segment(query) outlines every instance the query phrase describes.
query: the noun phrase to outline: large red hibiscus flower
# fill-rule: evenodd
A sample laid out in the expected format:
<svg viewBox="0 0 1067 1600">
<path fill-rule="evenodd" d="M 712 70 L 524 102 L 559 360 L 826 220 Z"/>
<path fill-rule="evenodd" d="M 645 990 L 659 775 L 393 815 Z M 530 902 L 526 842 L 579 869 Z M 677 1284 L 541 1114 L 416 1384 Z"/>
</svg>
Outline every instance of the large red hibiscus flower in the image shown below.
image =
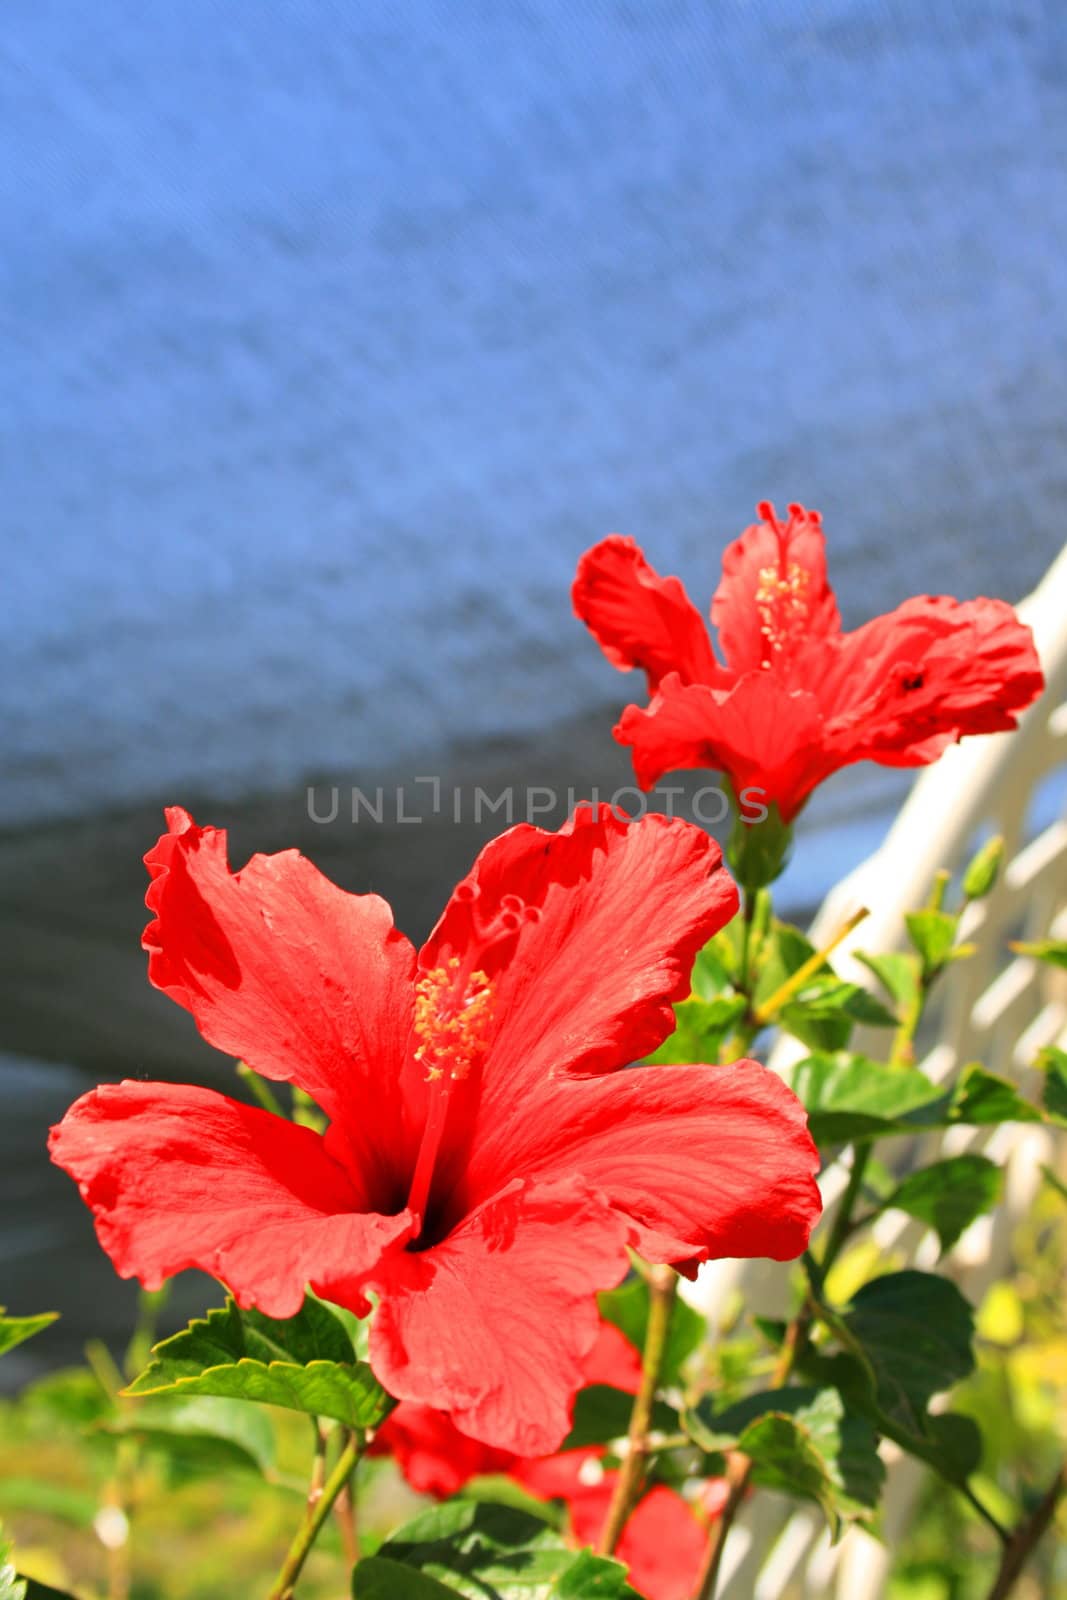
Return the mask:
<svg viewBox="0 0 1067 1600">
<path fill-rule="evenodd" d="M 817 784 L 844 765 L 867 759 L 886 765 L 919 766 L 934 761 L 947 745 L 965 735 L 1010 729 L 1044 684 L 1030 632 L 1005 602 L 983 598 L 961 603 L 947 597 L 917 597 L 852 632 L 844 632 L 827 573 L 820 515 L 793 504 L 784 523 L 766 501 L 756 509 L 760 520 L 728 547 L 711 611 L 725 664 L 717 659 L 705 624 L 677 578 L 657 575 L 632 539 L 612 535 L 582 556 L 573 588 L 574 607 L 615 667 L 645 669 L 651 698 L 648 707 L 627 706 L 614 732 L 620 743 L 630 746 L 637 781 L 649 789 L 669 770 L 706 767 L 726 773 L 737 796 L 752 789 L 752 804 L 776 805 L 782 822 L 790 823 Z"/>
<path fill-rule="evenodd" d="M 371 1446 L 371 1454 L 392 1454 L 411 1487 L 440 1499 L 456 1493 L 474 1477 L 487 1474 L 508 1474 L 538 1500 L 560 1499 L 566 1504 L 570 1531 L 577 1544 L 596 1546 L 611 1502 L 618 1473 L 602 1465 L 603 1447 L 585 1446 L 534 1459 L 525 1459 L 473 1441 L 461 1433 L 447 1415 L 428 1406 L 403 1402 L 390 1414 Z M 630 1581 L 649 1600 L 688 1600 L 696 1585 L 707 1546 L 706 1524 L 721 1510 L 727 1490 L 723 1479 L 713 1479 L 702 1486 L 703 1521 L 688 1502 L 665 1485 L 652 1485 L 643 1495 L 628 1520 L 615 1554 L 629 1568 Z M 636 1394 L 641 1378 L 641 1356 L 615 1326 L 605 1321 L 584 1367 L 584 1382 Z"/>
<path fill-rule="evenodd" d="M 419 953 L 395 928 L 384 900 L 341 892 L 295 851 L 253 857 L 239 873 L 229 871 L 224 834 L 170 810 L 167 831 L 147 857 L 153 920 L 145 932 L 150 981 L 190 1011 L 209 1043 L 309 1092 L 330 1119 L 325 1136 L 204 1088 L 130 1081 L 85 1094 L 51 1133 L 52 1158 L 76 1179 L 116 1270 L 153 1287 L 182 1268 L 199 1267 L 227 1283 L 240 1304 L 280 1318 L 295 1313 L 307 1286 L 364 1315 L 377 1295 L 370 1362 L 393 1396 L 440 1406 L 471 1436 L 527 1456 L 557 1447 L 598 1326 L 594 1290 L 620 1281 L 630 1244 L 656 1260 L 686 1262 L 724 1255 L 792 1258 L 802 1250 L 818 1213 L 814 1151 L 800 1105 L 774 1074 L 748 1061 L 720 1071 L 697 1067 L 616 1070 L 654 1049 L 673 1027 L 672 1003 L 686 994 L 695 952 L 733 914 L 738 900 L 715 843 L 694 826 L 653 816 L 636 825 L 585 806 L 558 834 L 519 825 L 484 849 Z"/>
</svg>

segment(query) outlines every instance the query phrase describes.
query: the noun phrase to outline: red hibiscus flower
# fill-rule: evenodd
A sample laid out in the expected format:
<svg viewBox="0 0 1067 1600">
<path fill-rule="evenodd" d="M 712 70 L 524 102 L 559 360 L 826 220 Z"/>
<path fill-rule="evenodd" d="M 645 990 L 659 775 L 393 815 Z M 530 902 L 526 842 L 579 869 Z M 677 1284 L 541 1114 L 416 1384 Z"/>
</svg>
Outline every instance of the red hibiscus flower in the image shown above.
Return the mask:
<svg viewBox="0 0 1067 1600">
<path fill-rule="evenodd" d="M 715 843 L 694 826 L 655 817 L 633 825 L 586 806 L 557 834 L 519 825 L 485 848 L 419 953 L 395 928 L 384 900 L 341 892 L 295 851 L 255 857 L 237 874 L 228 868 L 225 835 L 171 809 L 166 833 L 148 855 L 152 920 L 144 936 L 151 982 L 191 1012 L 206 1040 L 270 1078 L 294 1082 L 316 1100 L 331 1122 L 325 1136 L 204 1088 L 129 1081 L 85 1094 L 51 1133 L 52 1158 L 77 1180 L 115 1269 L 152 1287 L 183 1268 L 202 1268 L 227 1284 L 240 1304 L 279 1318 L 296 1313 L 306 1287 L 363 1315 L 378 1295 L 369 1359 L 391 1395 L 443 1407 L 473 1437 L 530 1456 L 558 1446 L 598 1323 L 594 1292 L 622 1279 L 629 1244 L 657 1260 L 685 1262 L 723 1255 L 792 1258 L 802 1250 L 819 1211 L 814 1152 L 800 1105 L 774 1074 L 749 1061 L 721 1071 L 692 1067 L 614 1071 L 653 1049 L 669 1033 L 698 948 L 733 914 L 738 900 Z"/>
<path fill-rule="evenodd" d="M 647 674 L 651 704 L 626 707 L 614 735 L 631 749 L 637 781 L 648 790 L 669 770 L 708 767 L 727 774 L 736 796 L 753 789 L 752 804 L 776 804 L 782 821 L 790 823 L 817 784 L 844 765 L 866 759 L 890 766 L 926 765 L 961 736 L 1012 729 L 1018 713 L 1040 693 L 1044 681 L 1029 630 L 1001 600 L 918 597 L 846 634 L 827 577 L 820 515 L 793 504 L 784 524 L 766 501 L 757 508 L 759 520 L 728 548 L 711 610 L 725 664 L 717 660 L 705 624 L 676 577 L 660 578 L 632 539 L 612 535 L 582 556 L 573 588 L 574 610 L 595 635 L 610 662 L 621 670 L 640 666 Z"/>
<path fill-rule="evenodd" d="M 603 1447 L 584 1447 L 528 1461 L 470 1440 L 442 1413 L 426 1406 L 403 1403 L 394 1410 L 375 1437 L 370 1454 L 393 1454 L 406 1480 L 417 1490 L 443 1500 L 480 1474 L 507 1474 L 539 1500 L 561 1499 L 566 1503 L 571 1532 L 577 1544 L 596 1546 L 609 1508 L 618 1472 L 602 1467 Z M 643 1496 L 628 1521 L 615 1553 L 627 1565 L 632 1584 L 649 1600 L 688 1600 L 698 1579 L 706 1548 L 706 1524 L 719 1514 L 725 1501 L 725 1480 L 717 1479 L 705 1483 L 701 1503 L 703 1518 L 676 1491 L 655 1484 Z M 640 1355 L 615 1326 L 603 1323 L 582 1375 L 586 1384 L 604 1384 L 634 1395 L 640 1383 Z"/>
</svg>

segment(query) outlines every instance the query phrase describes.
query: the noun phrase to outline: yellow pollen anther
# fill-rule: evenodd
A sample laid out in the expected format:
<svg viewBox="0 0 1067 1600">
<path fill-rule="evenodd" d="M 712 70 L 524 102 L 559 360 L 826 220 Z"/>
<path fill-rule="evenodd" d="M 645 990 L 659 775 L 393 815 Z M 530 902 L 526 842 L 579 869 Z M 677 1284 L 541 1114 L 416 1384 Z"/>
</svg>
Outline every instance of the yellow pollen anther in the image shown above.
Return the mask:
<svg viewBox="0 0 1067 1600">
<path fill-rule="evenodd" d="M 465 1078 L 486 1046 L 492 1014 L 493 986 L 484 971 L 475 971 L 464 977 L 459 959 L 453 956 L 445 964 L 429 970 L 416 983 L 414 1031 L 420 1041 L 414 1053 L 417 1061 L 426 1065 L 428 1082 L 438 1081 L 446 1075 L 455 1082 Z"/>
<path fill-rule="evenodd" d="M 806 591 L 809 581 L 809 572 L 795 563 L 791 563 L 785 573 L 775 566 L 761 567 L 755 601 L 760 620 L 761 630 L 773 651 L 780 652 L 803 622 L 808 610 Z"/>
</svg>

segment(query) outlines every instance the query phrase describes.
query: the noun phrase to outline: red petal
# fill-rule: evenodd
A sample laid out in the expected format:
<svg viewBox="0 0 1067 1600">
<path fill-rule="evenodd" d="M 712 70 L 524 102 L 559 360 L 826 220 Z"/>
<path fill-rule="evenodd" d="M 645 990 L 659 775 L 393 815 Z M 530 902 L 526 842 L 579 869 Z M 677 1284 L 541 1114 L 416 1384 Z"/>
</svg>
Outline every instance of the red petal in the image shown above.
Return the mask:
<svg viewBox="0 0 1067 1600">
<path fill-rule="evenodd" d="M 486 1137 L 468 1176 L 468 1193 L 474 1197 L 501 1172 L 539 1182 L 545 1174 L 577 1173 L 640 1227 L 638 1249 L 651 1260 L 676 1262 L 726 1257 L 794 1258 L 803 1252 L 822 1205 L 814 1178 L 820 1164 L 801 1103 L 774 1073 L 749 1060 L 718 1068 L 694 1066 L 645 1067 L 592 1080 L 551 1081 L 525 1100 L 523 1114 Z"/>
<path fill-rule="evenodd" d="M 917 765 L 932 762 L 947 744 L 965 735 L 1012 729 L 1017 723 L 1017 714 L 1035 699 L 1045 684 L 1030 629 L 1020 622 L 1009 605 L 989 598 L 960 603 L 946 597 L 917 597 L 842 638 L 828 662 L 819 693 L 827 723 L 827 740 L 851 753 L 851 760 L 865 755 L 884 764 Z"/>
<path fill-rule="evenodd" d="M 702 767 L 725 773 L 748 816 L 756 806 L 777 803 L 784 821 L 792 820 L 816 784 L 848 759 L 827 749 L 818 702 L 810 692 L 789 689 L 770 670 L 746 674 L 725 694 L 699 685 L 683 685 L 677 677 L 666 677 L 647 711 L 636 706 L 627 707 L 614 733 L 620 743 L 631 746 L 636 778 L 643 788 L 652 788 L 667 771 Z"/>
<path fill-rule="evenodd" d="M 812 642 L 836 635 L 840 629 L 840 615 L 826 575 L 825 549 L 819 514 L 791 504 L 787 525 L 779 522 L 768 502 L 756 508 L 761 518 L 728 547 L 723 557 L 723 576 L 712 603 L 711 614 L 725 659 L 734 674 L 757 670 L 770 661 L 776 671 L 788 677 L 791 663 L 809 649 Z"/>
<path fill-rule="evenodd" d="M 654 814 L 633 823 L 621 820 L 604 807 L 584 806 L 558 834 L 522 825 L 493 840 L 480 854 L 469 878 L 490 906 L 510 892 L 540 910 L 540 920 L 526 925 L 498 982 L 494 1003 L 494 1030 L 480 1084 L 479 1124 L 490 1128 L 512 1116 L 524 1117 L 524 1097 L 551 1075 L 609 1072 L 656 1048 L 674 1027 L 673 1002 L 688 995 L 692 964 L 699 949 L 737 912 L 738 896 L 715 841 L 693 825 Z M 420 959 L 431 964 L 436 944 L 447 932 L 448 910 Z"/>
<path fill-rule="evenodd" d="M 656 1485 L 643 1497 L 628 1522 L 616 1550 L 616 1558 L 628 1566 L 630 1582 L 648 1600 L 689 1600 L 698 1581 L 707 1545 L 707 1535 L 693 1510 L 681 1496 L 664 1485 Z"/>
<path fill-rule="evenodd" d="M 568 1431 L 571 1403 L 583 1377 L 583 1364 L 595 1341 L 599 1320 L 594 1291 L 617 1284 L 627 1271 L 625 1247 L 631 1232 L 624 1220 L 574 1178 L 529 1185 L 515 1183 L 464 1220 L 440 1245 L 388 1257 L 375 1284 L 383 1295 L 371 1331 L 371 1361 L 376 1373 L 392 1395 L 445 1409 L 465 1434 L 524 1457 L 546 1454 L 557 1447 Z"/>
<path fill-rule="evenodd" d="M 708 1538 L 694 1510 L 675 1491 L 659 1484 L 644 1495 L 628 1521 L 615 1553 L 618 1560 L 628 1566 L 630 1582 L 648 1600 L 689 1600 L 698 1579 Z M 511 1473 L 530 1492 L 541 1499 L 562 1499 L 567 1504 L 571 1531 L 576 1544 L 595 1547 L 599 1539 L 619 1474 L 610 1470 L 597 1477 L 589 1472 L 599 1453 L 595 1448 L 564 1452 L 541 1462 L 523 1463 Z"/>
<path fill-rule="evenodd" d="M 271 1317 L 293 1316 L 302 1304 L 306 1285 L 363 1315 L 369 1309 L 362 1286 L 385 1252 L 405 1241 L 413 1229 L 409 1213 L 386 1217 L 362 1212 L 351 1178 L 327 1153 L 323 1139 L 311 1131 L 203 1088 L 130 1081 L 93 1090 L 77 1101 L 50 1134 L 51 1159 L 77 1180 L 82 1197 L 93 1212 L 99 1241 L 122 1277 L 136 1276 L 147 1288 L 158 1288 L 164 1279 L 186 1268 L 198 1268 L 226 1282 L 242 1306 L 254 1305 Z"/>
<path fill-rule="evenodd" d="M 663 578 L 649 566 L 634 539 L 613 535 L 586 552 L 581 558 L 571 593 L 576 614 L 591 630 L 611 663 L 622 670 L 640 666 L 647 674 L 651 693 L 663 675 L 674 670 L 687 682 L 715 681 L 722 672 L 715 659 L 707 628 L 677 577 Z"/>
<path fill-rule="evenodd" d="M 585 1364 L 584 1383 L 591 1385 L 605 1385 L 635 1395 L 640 1387 L 642 1372 L 642 1359 L 640 1353 L 614 1324 L 603 1321 L 595 1344 Z"/>
<path fill-rule="evenodd" d="M 506 1473 L 515 1463 L 515 1455 L 468 1438 L 457 1429 L 449 1416 L 433 1407 L 405 1401 L 398 1405 L 377 1432 L 368 1453 L 375 1455 L 391 1454 L 395 1459 L 405 1479 L 416 1491 L 444 1499 L 457 1492 L 473 1477 L 487 1474 Z"/>
<path fill-rule="evenodd" d="M 401 1153 L 415 1134 L 403 1131 L 400 1081 L 413 1009 L 414 950 L 393 925 L 390 907 L 376 895 L 350 895 L 332 884 L 296 851 L 254 856 L 239 873 L 228 869 L 225 831 L 197 827 L 183 810 L 168 811 L 169 830 L 145 858 L 152 880 L 145 902 L 156 916 L 144 933 L 151 982 L 191 1012 L 204 1037 L 218 1049 L 243 1058 L 266 1077 L 299 1083 L 343 1128 L 354 1160 L 387 1210 L 405 1198 L 395 1193 Z"/>
</svg>

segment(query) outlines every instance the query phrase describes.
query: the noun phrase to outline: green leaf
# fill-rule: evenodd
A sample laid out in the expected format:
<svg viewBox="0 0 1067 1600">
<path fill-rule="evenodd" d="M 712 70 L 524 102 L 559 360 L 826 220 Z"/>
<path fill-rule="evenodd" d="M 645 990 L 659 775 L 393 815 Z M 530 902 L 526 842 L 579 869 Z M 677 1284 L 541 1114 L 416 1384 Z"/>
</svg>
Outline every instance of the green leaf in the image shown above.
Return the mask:
<svg viewBox="0 0 1067 1600">
<path fill-rule="evenodd" d="M 921 960 L 923 972 L 927 978 L 933 977 L 949 962 L 956 935 L 958 920 L 957 915 L 934 909 L 926 909 L 905 914 L 905 922 L 909 937 Z"/>
<path fill-rule="evenodd" d="M 595 1444 L 606 1444 L 627 1435 L 634 1397 L 607 1385 L 595 1384 L 581 1390 L 575 1400 L 571 1430 L 560 1449 L 571 1450 Z M 654 1431 L 675 1432 L 678 1424 L 677 1411 L 662 1402 L 655 1402 L 651 1424 Z"/>
<path fill-rule="evenodd" d="M 732 979 L 736 974 L 736 956 L 732 946 L 724 940 L 722 935 L 716 935 L 697 955 L 691 975 L 692 995 L 701 1000 L 710 1002 L 732 986 Z"/>
<path fill-rule="evenodd" d="M 813 1138 L 819 1146 L 869 1137 L 881 1137 L 897 1131 L 911 1131 L 905 1118 L 940 1099 L 942 1091 L 920 1072 L 909 1068 L 892 1069 L 858 1054 L 813 1054 L 793 1068 L 791 1086 L 807 1109 Z"/>
<path fill-rule="evenodd" d="M 1005 842 L 1002 836 L 996 835 L 989 839 L 974 855 L 964 872 L 961 885 L 963 894 L 968 901 L 983 898 L 992 890 L 999 875 L 1004 857 Z"/>
<path fill-rule="evenodd" d="M 786 981 L 817 953 L 815 948 L 799 928 L 775 919 L 772 923 L 765 937 L 759 954 L 758 971 L 753 997 L 757 1009 L 773 997 Z M 819 968 L 820 976 L 824 969 Z"/>
<path fill-rule="evenodd" d="M 57 1320 L 60 1313 L 54 1312 L 44 1313 L 26 1317 L 9 1317 L 4 1314 L 4 1308 L 0 1306 L 0 1356 L 36 1334 Z"/>
<path fill-rule="evenodd" d="M 214 1469 L 220 1465 L 250 1466 L 268 1477 L 273 1471 L 275 1455 L 274 1433 L 269 1418 L 255 1406 L 241 1400 L 201 1397 L 173 1400 L 148 1400 L 124 1410 L 100 1427 L 110 1434 L 131 1434 L 163 1449 L 185 1467 Z"/>
<path fill-rule="evenodd" d="M 1063 968 L 1067 968 L 1067 940 L 1046 939 L 1032 942 L 1016 942 L 1011 945 L 1011 949 L 1020 954 L 1030 956 L 1043 962 Z"/>
<path fill-rule="evenodd" d="M 385 1540 L 378 1553 L 379 1562 L 414 1570 L 444 1586 L 446 1593 L 457 1593 L 475 1600 L 639 1600 L 626 1581 L 625 1568 L 614 1561 L 568 1547 L 560 1533 L 542 1520 L 514 1508 L 483 1501 L 454 1500 L 428 1510 Z M 353 1591 L 358 1600 L 387 1596 L 389 1589 L 363 1587 L 362 1566 L 356 1568 Z M 397 1600 L 436 1600 L 434 1590 L 421 1591 L 413 1585 L 393 1590 Z M 372 1574 L 376 1584 L 393 1575 Z"/>
<path fill-rule="evenodd" d="M 99 1496 L 88 1491 L 30 1476 L 3 1476 L 2 1491 L 5 1509 L 10 1512 L 28 1511 L 56 1518 L 80 1528 L 90 1528 L 99 1509 Z"/>
<path fill-rule="evenodd" d="M 965 1067 L 953 1092 L 947 1112 L 947 1122 L 974 1125 L 989 1125 L 1012 1121 L 1024 1122 L 1041 1121 L 1041 1115 L 1037 1108 L 1021 1097 L 1013 1084 L 1008 1080 L 990 1073 L 976 1062 Z"/>
<path fill-rule="evenodd" d="M 973 1309 L 950 1280 L 929 1273 L 907 1270 L 874 1279 L 859 1290 L 841 1320 L 849 1338 L 854 1339 L 868 1362 L 876 1383 L 876 1400 L 882 1431 L 921 1439 L 930 1435 L 927 1407 L 931 1397 L 946 1390 L 973 1370 Z"/>
<path fill-rule="evenodd" d="M 25 1581 L 18 1578 L 11 1555 L 11 1545 L 0 1525 L 0 1600 L 25 1600 L 27 1587 Z"/>
<path fill-rule="evenodd" d="M 950 1249 L 970 1223 L 997 1204 L 1002 1190 L 1002 1170 L 986 1157 L 978 1154 L 964 1154 L 939 1161 L 909 1174 L 882 1203 L 880 1209 L 899 1209 L 934 1228 L 944 1252 Z"/>
<path fill-rule="evenodd" d="M 350 1338 L 342 1325 L 322 1303 L 308 1298 L 297 1317 L 278 1322 L 255 1312 L 241 1313 L 232 1301 L 155 1347 L 152 1362 L 123 1393 L 129 1396 L 172 1394 L 202 1394 L 275 1405 L 309 1414 L 329 1417 L 355 1428 L 375 1427 L 389 1409 L 389 1399 L 366 1363 L 356 1362 Z"/>
<path fill-rule="evenodd" d="M 1045 1112 L 1057 1122 L 1067 1122 L 1067 1052 L 1048 1045 L 1040 1052 L 1037 1063 L 1038 1068 L 1044 1071 L 1045 1077 L 1042 1094 L 1042 1102 Z"/>
<path fill-rule="evenodd" d="M 778 1427 L 770 1429 L 763 1442 L 773 1447 L 768 1472 L 786 1474 L 791 1458 L 799 1475 L 799 1485 L 759 1478 L 769 1487 L 780 1487 L 806 1498 L 817 1499 L 834 1527 L 840 1516 L 857 1516 L 877 1506 L 886 1471 L 877 1453 L 877 1435 L 867 1420 L 848 1414 L 842 1395 L 834 1388 L 788 1387 L 753 1394 L 716 1415 L 708 1398 L 685 1417 L 687 1429 L 699 1447 L 709 1453 L 736 1448 L 752 1453 L 744 1442 L 758 1421 L 769 1416 L 790 1419 L 796 1426 L 796 1436 Z M 812 1475 L 809 1445 L 820 1459 L 818 1472 Z"/>
<path fill-rule="evenodd" d="M 913 954 L 893 952 L 874 955 L 858 951 L 854 954 L 879 980 L 883 987 L 902 1012 L 908 1011 L 917 1002 L 921 970 L 921 964 Z"/>
<path fill-rule="evenodd" d="M 746 1012 L 747 1002 L 741 995 L 722 995 L 710 1000 L 703 1000 L 693 996 L 675 1005 L 676 1028 L 655 1053 L 647 1057 L 648 1063 L 669 1065 L 701 1063 L 713 1063 L 718 1060 L 724 1039 Z"/>
<path fill-rule="evenodd" d="M 858 1023 L 874 1026 L 892 1027 L 898 1019 L 860 985 L 847 982 L 826 971 L 813 977 L 778 1014 L 778 1021 L 791 1033 L 815 1050 L 837 1050 L 847 1044 L 854 1026 Z"/>
<path fill-rule="evenodd" d="M 602 1317 L 616 1326 L 639 1352 L 644 1349 L 649 1310 L 648 1284 L 639 1275 L 633 1275 L 616 1289 L 601 1292 L 597 1297 Z M 663 1386 L 678 1382 L 684 1362 L 704 1342 L 707 1332 L 706 1320 L 682 1299 L 676 1296 L 673 1306 L 666 1349 L 661 1369 Z"/>
<path fill-rule="evenodd" d="M 352 1594 L 355 1600 L 453 1600 L 457 1591 L 420 1572 L 413 1570 L 411 1566 L 377 1556 L 363 1560 L 352 1572 Z"/>
<path fill-rule="evenodd" d="M 42 1418 L 65 1429 L 85 1429 L 114 1412 L 114 1403 L 94 1374 L 85 1367 L 60 1369 L 41 1378 L 22 1391 L 19 1403 L 33 1416 Z"/>
</svg>

